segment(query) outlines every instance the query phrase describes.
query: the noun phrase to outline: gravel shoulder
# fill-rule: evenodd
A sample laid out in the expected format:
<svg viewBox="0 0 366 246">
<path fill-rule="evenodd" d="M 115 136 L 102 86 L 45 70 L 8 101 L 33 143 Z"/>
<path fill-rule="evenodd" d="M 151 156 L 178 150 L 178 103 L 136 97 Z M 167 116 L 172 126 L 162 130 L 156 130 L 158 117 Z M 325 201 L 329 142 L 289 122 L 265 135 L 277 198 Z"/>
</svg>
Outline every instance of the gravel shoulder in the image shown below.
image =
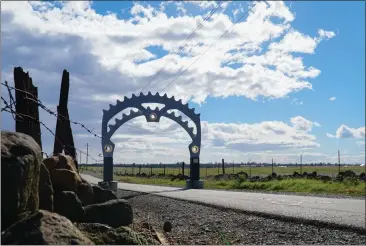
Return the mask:
<svg viewBox="0 0 366 246">
<path fill-rule="evenodd" d="M 335 229 L 313 225 L 302 224 L 297 222 L 289 222 L 241 213 L 236 211 L 219 209 L 197 204 L 154 195 L 131 191 L 122 190 L 118 190 L 117 195 L 121 198 L 127 199 L 132 205 L 134 212 L 134 220 L 137 226 L 145 222 L 149 223 L 156 229 L 162 232 L 164 222 L 168 221 L 172 223 L 173 227 L 171 232 L 164 232 L 164 234 L 170 244 L 190 245 L 191 244 L 256 244 L 270 244 L 274 245 L 283 244 L 296 244 L 294 245 L 315 244 L 340 245 L 340 244 L 357 245 L 366 244 L 366 237 L 365 233 L 346 230 Z"/>
</svg>

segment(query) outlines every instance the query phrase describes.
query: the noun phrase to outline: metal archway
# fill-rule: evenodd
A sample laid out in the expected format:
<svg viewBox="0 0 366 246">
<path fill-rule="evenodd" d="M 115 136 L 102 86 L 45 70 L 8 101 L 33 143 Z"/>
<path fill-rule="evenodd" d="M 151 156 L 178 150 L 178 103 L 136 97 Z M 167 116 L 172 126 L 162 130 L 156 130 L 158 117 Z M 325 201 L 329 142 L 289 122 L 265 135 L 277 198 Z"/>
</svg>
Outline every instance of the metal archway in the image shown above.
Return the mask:
<svg viewBox="0 0 366 246">
<path fill-rule="evenodd" d="M 103 164 L 104 173 L 103 182 L 113 182 L 113 156 L 115 145 L 111 140 L 111 138 L 118 128 L 131 119 L 141 116 L 145 116 L 147 122 L 159 122 L 161 117 L 165 117 L 170 119 L 182 126 L 192 139 L 192 143 L 188 146 L 190 154 L 190 179 L 187 183 L 187 188 L 202 188 L 203 184 L 200 180 L 199 166 L 199 158 L 201 147 L 201 133 L 200 114 L 196 114 L 193 108 L 189 109 L 188 104 L 182 104 L 181 100 L 176 101 L 174 97 L 168 98 L 165 93 L 162 97 L 157 92 L 154 96 L 149 91 L 147 95 L 141 93 L 137 97 L 134 93 L 131 98 L 124 97 L 122 102 L 118 100 L 115 106 L 110 104 L 108 110 L 103 110 L 102 129 L 102 148 L 104 159 L 104 166 Z M 195 125 L 197 130 L 195 135 L 193 132 L 193 127 L 188 127 L 188 121 L 182 121 L 182 116 L 177 116 L 173 113 L 166 112 L 173 109 L 179 110 L 191 119 Z M 130 108 L 130 107 L 137 108 L 137 113 L 131 110 L 129 115 L 122 114 L 122 119 L 116 119 L 114 125 L 107 125 L 109 121 L 116 115 L 125 109 Z M 145 108 L 141 105 L 144 103 L 157 103 L 166 105 L 161 109 L 157 108 L 153 109 L 149 107 Z"/>
</svg>

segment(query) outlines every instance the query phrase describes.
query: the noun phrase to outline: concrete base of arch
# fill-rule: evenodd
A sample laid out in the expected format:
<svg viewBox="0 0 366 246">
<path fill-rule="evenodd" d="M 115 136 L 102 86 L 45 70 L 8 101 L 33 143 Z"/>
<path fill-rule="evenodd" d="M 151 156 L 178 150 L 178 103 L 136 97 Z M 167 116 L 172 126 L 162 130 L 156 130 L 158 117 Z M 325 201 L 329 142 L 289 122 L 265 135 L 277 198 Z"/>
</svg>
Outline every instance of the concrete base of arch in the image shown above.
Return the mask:
<svg viewBox="0 0 366 246">
<path fill-rule="evenodd" d="M 204 187 L 204 181 L 202 180 L 186 180 L 186 189 L 203 189 Z"/>
<path fill-rule="evenodd" d="M 103 182 L 98 182 L 98 186 L 102 187 L 101 188 L 110 190 L 116 192 L 118 189 L 118 182 L 116 181 L 111 181 L 107 182 L 101 181 Z"/>
</svg>

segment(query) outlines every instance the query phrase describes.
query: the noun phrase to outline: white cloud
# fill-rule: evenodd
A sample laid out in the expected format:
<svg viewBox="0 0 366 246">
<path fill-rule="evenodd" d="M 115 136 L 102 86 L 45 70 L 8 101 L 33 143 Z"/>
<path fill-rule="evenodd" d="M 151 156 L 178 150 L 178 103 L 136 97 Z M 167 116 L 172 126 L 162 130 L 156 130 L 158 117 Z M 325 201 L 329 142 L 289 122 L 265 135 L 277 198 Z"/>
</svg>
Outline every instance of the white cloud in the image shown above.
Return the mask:
<svg viewBox="0 0 366 246">
<path fill-rule="evenodd" d="M 336 100 L 336 97 L 330 97 L 329 100 L 332 101 Z"/>
<path fill-rule="evenodd" d="M 21 3 L 5 2 L 2 9 L 4 29 L 1 37 L 9 50 L 6 55 L 13 55 L 10 50 L 19 50 L 23 53 L 16 55 L 20 61 L 32 56 L 36 59 L 46 56 L 48 66 L 44 66 L 45 61 L 38 64 L 24 62 L 28 69 L 49 70 L 60 58 L 69 56 L 78 41 L 83 50 L 78 50 L 79 62 L 88 55 L 89 62 L 94 64 L 94 71 L 98 71 L 102 74 L 113 70 L 113 81 L 125 81 L 121 83 L 115 82 L 115 89 L 124 91 L 128 94 L 138 90 L 168 61 L 172 61 L 148 89 L 161 90 L 192 62 L 228 28 L 233 24 L 230 18 L 222 13 L 216 13 L 186 46 L 185 53 L 194 57 L 183 57 L 176 55 L 170 55 L 160 58 L 144 49 L 149 46 L 159 46 L 163 49 L 172 52 L 178 48 L 198 23 L 202 22 L 202 16 L 189 16 L 182 12 L 182 16 L 168 18 L 166 14 L 148 5 L 135 4 L 131 10 L 132 18 L 127 20 L 121 20 L 113 13 L 102 15 L 96 13 L 91 7 L 90 3 L 68 2 L 59 5 L 47 3 Z M 282 98 L 290 93 L 305 89 L 311 89 L 311 84 L 307 80 L 318 76 L 321 71 L 310 66 L 306 67 L 303 63 L 301 57 L 293 57 L 289 52 L 313 53 L 319 41 L 291 28 L 290 23 L 295 19 L 294 15 L 283 2 L 259 2 L 250 13 L 246 21 L 238 23 L 231 33 L 227 35 L 168 88 L 166 92 L 201 103 L 209 96 L 218 97 L 225 97 L 236 95 L 254 99 L 260 96 L 275 98 Z M 95 90 L 95 84 L 100 82 L 95 75 L 83 76 L 76 70 L 72 75 L 87 82 L 91 94 L 109 94 L 108 90 Z M 24 41 L 30 38 L 44 40 L 42 55 L 36 43 L 26 43 L 29 51 L 24 50 L 25 44 L 19 40 L 11 44 L 9 40 L 18 39 L 20 34 Z M 243 67 L 236 69 L 221 66 L 223 61 L 227 63 L 244 62 Z M 196 3 L 203 8 L 217 3 L 204 1 Z M 262 54 L 258 53 L 266 42 L 269 42 L 269 50 Z M 278 17 L 282 22 L 274 24 L 270 17 Z M 333 36 L 322 30 L 320 35 L 329 38 Z M 241 50 L 234 55 L 227 53 L 233 49 Z M 64 62 L 64 67 L 70 67 L 71 62 Z M 280 42 L 272 42 L 271 39 L 280 39 Z M 182 2 L 178 7 L 185 8 Z M 34 8 L 35 5 L 43 7 Z"/>
<path fill-rule="evenodd" d="M 303 105 L 303 101 L 300 100 L 296 98 L 294 98 L 291 102 L 291 104 L 299 105 Z"/>
<path fill-rule="evenodd" d="M 300 116 L 295 116 L 297 117 L 292 117 L 290 120 L 295 129 L 302 131 L 308 132 L 311 131 L 313 126 L 317 127 L 321 127 L 321 125 L 319 123 L 315 122 L 313 122 L 304 118 Z"/>
<path fill-rule="evenodd" d="M 283 98 L 292 93 L 312 88 L 311 79 L 316 78 L 321 71 L 303 61 L 304 54 L 314 54 L 320 41 L 334 37 L 334 33 L 320 29 L 317 37 L 307 36 L 292 26 L 295 15 L 284 2 L 258 2 L 254 9 L 196 63 L 181 76 L 167 90 L 161 91 L 183 71 L 227 29 L 232 27 L 233 21 L 225 12 L 216 12 L 187 44 L 182 54 L 172 54 L 181 46 L 192 31 L 202 22 L 209 9 L 217 4 L 213 1 L 186 2 L 176 5 L 172 2 L 164 2 L 157 8 L 138 2 L 130 10 L 131 18 L 119 19 L 117 14 L 112 12 L 102 15 L 95 12 L 90 2 L 7 2 L 2 3 L 1 15 L 2 29 L 1 42 L 3 67 L 2 77 L 12 77 L 13 66 L 21 66 L 30 73 L 39 89 L 40 100 L 49 105 L 57 105 L 62 69 L 68 69 L 71 77 L 69 104 L 69 112 L 72 119 L 85 124 L 99 133 L 103 109 L 116 100 L 140 91 L 169 60 L 168 65 L 145 91 L 167 93 L 188 102 L 204 103 L 207 97 L 223 98 L 233 96 L 240 96 L 255 100 L 259 98 L 270 99 Z M 220 159 L 220 156 L 231 156 L 231 150 L 235 159 L 240 160 L 243 155 L 253 152 L 259 158 L 268 158 L 257 154 L 267 150 L 288 152 L 319 147 L 314 135 L 308 133 L 318 124 L 298 116 L 291 119 L 291 126 L 281 121 L 266 121 L 253 124 L 230 124 L 202 122 L 204 131 L 202 160 Z M 136 120 L 130 124 L 136 127 L 124 126 L 114 135 L 123 151 L 116 154 L 119 161 L 149 160 L 153 154 L 156 160 L 171 161 L 170 145 L 177 143 L 176 159 L 187 158 L 187 147 L 184 143 L 189 143 L 189 137 L 183 130 L 168 122 L 161 122 L 160 127 Z M 76 146 L 84 146 L 87 139 L 91 145 L 90 152 L 96 157 L 100 152 L 100 140 L 86 137 L 86 131 L 77 126 L 73 126 Z M 48 153 L 53 143 L 53 137 L 44 129 L 43 140 Z M 186 12 L 192 2 L 204 10 L 198 15 L 193 16 Z M 167 4 L 175 6 L 179 14 L 171 16 L 163 12 Z M 41 113 L 42 120 L 51 126 L 55 126 L 54 117 Z M 242 63 L 240 68 L 233 69 L 225 64 Z M 244 4 L 236 15 L 238 17 L 248 9 Z M 159 133 L 163 137 L 155 137 L 155 130 Z M 164 56 L 160 53 L 171 53 Z"/>
<path fill-rule="evenodd" d="M 337 130 L 335 135 L 334 135 L 327 133 L 326 135 L 331 138 L 336 138 L 340 139 L 345 138 L 365 138 L 365 127 L 355 128 L 351 128 L 343 124 L 337 129 Z"/>
</svg>

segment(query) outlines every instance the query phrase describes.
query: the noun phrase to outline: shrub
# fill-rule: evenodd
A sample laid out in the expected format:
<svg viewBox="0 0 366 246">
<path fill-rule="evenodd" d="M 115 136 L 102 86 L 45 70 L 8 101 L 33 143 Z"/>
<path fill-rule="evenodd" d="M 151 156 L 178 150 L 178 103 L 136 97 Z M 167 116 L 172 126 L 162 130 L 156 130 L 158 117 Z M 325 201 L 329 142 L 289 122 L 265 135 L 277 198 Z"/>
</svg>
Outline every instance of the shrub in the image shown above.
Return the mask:
<svg viewBox="0 0 366 246">
<path fill-rule="evenodd" d="M 360 184 L 360 182 L 357 178 L 351 177 L 346 177 L 343 181 L 346 186 L 356 186 Z"/>
</svg>

